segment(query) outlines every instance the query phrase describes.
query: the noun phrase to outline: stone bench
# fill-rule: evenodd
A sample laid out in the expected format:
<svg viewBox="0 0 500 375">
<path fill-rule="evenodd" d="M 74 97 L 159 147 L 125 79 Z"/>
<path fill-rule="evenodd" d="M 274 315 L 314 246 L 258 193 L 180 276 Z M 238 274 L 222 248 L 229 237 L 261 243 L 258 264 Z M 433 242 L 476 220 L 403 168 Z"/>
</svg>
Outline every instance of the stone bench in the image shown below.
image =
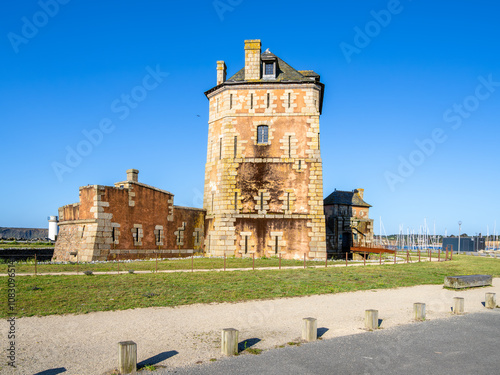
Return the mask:
<svg viewBox="0 0 500 375">
<path fill-rule="evenodd" d="M 444 286 L 455 289 L 467 288 L 487 286 L 492 286 L 492 275 L 468 275 L 466 276 L 449 276 L 445 277 L 444 282 Z"/>
</svg>

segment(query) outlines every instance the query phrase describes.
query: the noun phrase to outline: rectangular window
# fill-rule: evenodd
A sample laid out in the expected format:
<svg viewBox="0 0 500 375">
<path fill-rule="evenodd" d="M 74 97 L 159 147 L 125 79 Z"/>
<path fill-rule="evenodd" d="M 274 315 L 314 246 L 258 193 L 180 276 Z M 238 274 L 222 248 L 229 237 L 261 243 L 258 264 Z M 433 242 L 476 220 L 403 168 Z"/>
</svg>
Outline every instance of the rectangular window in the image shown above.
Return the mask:
<svg viewBox="0 0 500 375">
<path fill-rule="evenodd" d="M 275 239 L 275 254 L 278 254 L 278 250 L 279 244 L 278 236 L 276 236 Z"/>
<path fill-rule="evenodd" d="M 263 196 L 263 192 L 261 192 L 260 196 L 261 210 L 263 210 L 264 201 Z"/>
<path fill-rule="evenodd" d="M 267 93 L 267 108 L 269 108 L 270 104 L 270 93 Z"/>
<path fill-rule="evenodd" d="M 320 134 L 318 131 L 318 151 L 320 148 Z"/>
<path fill-rule="evenodd" d="M 235 192 L 234 195 L 234 210 L 237 211 L 238 207 L 238 203 L 237 205 L 238 199 L 238 192 Z"/>
<path fill-rule="evenodd" d="M 220 146 L 219 149 L 219 160 L 223 159 L 222 158 L 222 138 L 220 138 L 219 145 Z"/>
<path fill-rule="evenodd" d="M 217 98 L 216 103 L 216 111 L 218 114 L 219 110 L 219 98 Z"/>
<path fill-rule="evenodd" d="M 232 109 L 233 99 L 233 94 L 230 94 L 230 109 Z"/>
<path fill-rule="evenodd" d="M 290 159 L 291 157 L 291 136 L 289 136 L 288 139 L 288 155 Z"/>
<path fill-rule="evenodd" d="M 234 136 L 234 155 L 233 155 L 235 159 L 237 156 L 237 136 Z"/>
<path fill-rule="evenodd" d="M 265 75 L 274 75 L 274 63 L 265 63 Z"/>
<path fill-rule="evenodd" d="M 292 107 L 291 106 L 291 93 L 288 93 L 288 108 Z"/>
<path fill-rule="evenodd" d="M 267 144 L 268 142 L 268 126 L 266 125 L 259 125 L 257 128 L 257 143 L 260 144 Z"/>
<path fill-rule="evenodd" d="M 303 161 L 299 160 L 298 170 L 301 170 L 302 162 Z"/>
<path fill-rule="evenodd" d="M 114 244 L 116 240 L 116 229 L 114 226 L 112 229 L 112 240 Z"/>
<path fill-rule="evenodd" d="M 251 101 L 250 106 L 252 110 L 253 108 L 253 92 L 251 95 L 250 103 Z"/>
<path fill-rule="evenodd" d="M 290 193 L 287 193 L 287 211 L 291 210 L 290 209 Z"/>
<path fill-rule="evenodd" d="M 249 253 L 248 252 L 248 236 L 245 236 L 245 254 Z"/>
</svg>

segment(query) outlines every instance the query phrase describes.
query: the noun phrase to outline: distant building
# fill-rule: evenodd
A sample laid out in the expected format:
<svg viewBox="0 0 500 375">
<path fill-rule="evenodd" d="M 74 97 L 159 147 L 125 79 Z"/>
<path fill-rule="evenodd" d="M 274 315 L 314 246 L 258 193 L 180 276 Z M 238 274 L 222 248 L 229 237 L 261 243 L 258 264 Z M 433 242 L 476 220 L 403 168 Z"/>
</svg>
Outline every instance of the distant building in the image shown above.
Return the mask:
<svg viewBox="0 0 500 375">
<path fill-rule="evenodd" d="M 469 237 L 460 237 L 460 252 L 472 252 L 481 250 L 485 250 L 486 246 L 485 238 L 480 235 L 479 236 Z M 442 244 L 442 250 L 445 251 L 448 245 L 452 247 L 453 252 L 458 252 L 458 243 L 459 237 L 444 237 Z"/>
<path fill-rule="evenodd" d="M 324 201 L 324 205 L 326 225 L 327 250 L 329 255 L 340 255 L 350 251 L 351 247 L 373 247 L 373 219 L 369 219 L 369 209 L 371 206 L 363 200 L 364 189 L 357 189 L 353 191 L 344 191 L 336 190 L 327 197 Z"/>
<path fill-rule="evenodd" d="M 59 231 L 54 252 L 53 261 L 85 261 L 123 259 L 132 259 L 151 258 L 157 254 L 162 257 L 188 256 L 202 249 L 203 239 L 205 211 L 201 209 L 174 206 L 174 195 L 166 191 L 138 182 L 138 170 L 130 169 L 127 173 L 127 180 L 111 186 L 91 185 L 80 187 L 80 202 L 59 208 Z"/>
</svg>

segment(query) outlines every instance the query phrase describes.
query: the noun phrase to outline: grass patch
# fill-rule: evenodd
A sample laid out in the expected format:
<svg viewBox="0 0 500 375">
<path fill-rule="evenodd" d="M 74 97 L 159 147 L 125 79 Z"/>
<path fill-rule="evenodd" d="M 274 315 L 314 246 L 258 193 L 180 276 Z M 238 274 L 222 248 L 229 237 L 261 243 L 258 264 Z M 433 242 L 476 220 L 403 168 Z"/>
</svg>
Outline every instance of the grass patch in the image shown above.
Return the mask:
<svg viewBox="0 0 500 375">
<path fill-rule="evenodd" d="M 134 274 L 81 276 L 25 276 L 16 278 L 17 295 L 16 308 L 18 317 L 37 315 L 41 316 L 57 314 L 83 314 L 96 311 L 105 311 L 164 306 L 174 306 L 198 303 L 231 302 L 345 292 L 360 290 L 392 288 L 426 284 L 442 284 L 445 276 L 475 274 L 490 274 L 496 277 L 500 277 L 500 264 L 499 260 L 466 256 L 461 256 L 450 262 L 385 265 L 374 267 L 347 267 L 313 268 L 293 270 L 265 270 L 253 272 L 226 272 Z M 0 292 L 2 300 L 7 301 L 7 277 L 0 280 Z M 8 317 L 7 302 L 0 305 L 0 318 Z"/>
</svg>

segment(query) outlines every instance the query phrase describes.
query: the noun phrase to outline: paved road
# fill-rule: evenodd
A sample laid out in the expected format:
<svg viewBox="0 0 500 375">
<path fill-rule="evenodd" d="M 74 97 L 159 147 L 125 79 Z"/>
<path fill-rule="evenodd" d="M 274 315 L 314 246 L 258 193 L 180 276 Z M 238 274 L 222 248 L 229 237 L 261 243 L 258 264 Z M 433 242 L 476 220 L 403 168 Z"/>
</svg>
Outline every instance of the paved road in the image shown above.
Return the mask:
<svg viewBox="0 0 500 375">
<path fill-rule="evenodd" d="M 271 374 L 329 375 L 334 374 L 403 374 L 407 375 L 418 374 L 500 374 L 500 308 L 495 310 L 442 320 L 430 321 L 383 330 L 305 344 L 298 347 L 289 347 L 267 351 L 259 355 L 243 355 L 193 367 L 174 370 L 162 370 L 153 374 L 187 374 L 191 375 L 202 374 Z"/>
</svg>

